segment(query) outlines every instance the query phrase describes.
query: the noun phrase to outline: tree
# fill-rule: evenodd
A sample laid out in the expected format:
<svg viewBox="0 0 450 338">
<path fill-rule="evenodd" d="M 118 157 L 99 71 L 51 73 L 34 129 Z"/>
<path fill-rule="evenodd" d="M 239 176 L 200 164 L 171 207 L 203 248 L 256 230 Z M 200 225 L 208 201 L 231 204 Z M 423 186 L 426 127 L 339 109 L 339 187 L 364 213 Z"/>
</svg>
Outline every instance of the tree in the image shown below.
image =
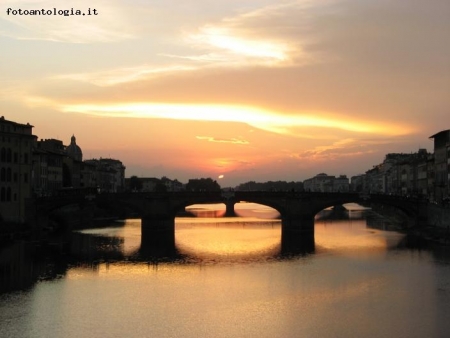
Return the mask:
<svg viewBox="0 0 450 338">
<path fill-rule="evenodd" d="M 154 191 L 157 192 L 167 192 L 167 186 L 162 182 L 158 182 L 155 186 Z"/>
<path fill-rule="evenodd" d="M 212 178 L 203 178 L 199 179 L 189 179 L 189 180 L 186 186 L 186 190 L 189 191 L 193 191 L 197 192 L 202 191 L 206 191 L 210 192 L 215 191 L 220 191 L 221 189 L 220 185 L 216 181 L 211 179 Z"/>
<path fill-rule="evenodd" d="M 131 176 L 130 179 L 130 190 L 133 191 L 141 191 L 143 187 L 143 185 L 142 180 L 136 176 Z"/>
</svg>

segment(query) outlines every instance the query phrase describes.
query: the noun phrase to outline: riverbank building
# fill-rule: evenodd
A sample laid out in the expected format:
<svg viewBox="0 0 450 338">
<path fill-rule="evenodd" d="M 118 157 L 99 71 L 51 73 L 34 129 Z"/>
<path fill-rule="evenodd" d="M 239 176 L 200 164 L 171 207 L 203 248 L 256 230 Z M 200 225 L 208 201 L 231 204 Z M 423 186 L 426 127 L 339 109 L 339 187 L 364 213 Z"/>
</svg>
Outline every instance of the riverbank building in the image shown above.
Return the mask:
<svg viewBox="0 0 450 338">
<path fill-rule="evenodd" d="M 32 178 L 32 148 L 37 136 L 32 134 L 33 126 L 28 123 L 23 124 L 7 120 L 3 115 L 0 119 L 0 224 L 9 223 L 9 222 L 18 223 L 24 222 L 25 218 L 25 201 L 31 196 Z"/>
</svg>

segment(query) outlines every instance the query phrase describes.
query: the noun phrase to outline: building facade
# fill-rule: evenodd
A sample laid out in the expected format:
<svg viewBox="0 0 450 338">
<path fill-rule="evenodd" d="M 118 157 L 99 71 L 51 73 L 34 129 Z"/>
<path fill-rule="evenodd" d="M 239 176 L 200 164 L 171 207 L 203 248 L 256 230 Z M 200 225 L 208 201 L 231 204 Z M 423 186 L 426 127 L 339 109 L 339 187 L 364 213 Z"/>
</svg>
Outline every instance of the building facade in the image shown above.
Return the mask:
<svg viewBox="0 0 450 338">
<path fill-rule="evenodd" d="M 359 184 L 357 189 L 353 183 L 352 177 L 352 190 L 373 193 L 408 196 L 417 195 L 429 197 L 432 191 L 430 187 L 430 168 L 433 164 L 432 159 L 432 154 L 430 154 L 424 149 L 419 149 L 418 152 L 409 154 L 399 153 L 395 153 L 387 154 L 383 162 L 375 166 L 363 175 L 359 175 L 357 181 Z"/>
<path fill-rule="evenodd" d="M 441 201 L 448 198 L 450 194 L 449 192 L 450 182 L 450 130 L 444 130 L 440 132 L 429 137 L 434 140 L 434 197 L 436 201 Z"/>
<path fill-rule="evenodd" d="M 320 173 L 312 178 L 303 181 L 303 186 L 305 191 L 312 192 L 348 192 L 350 188 L 349 181 L 346 175 L 341 175 L 337 177 L 328 175 L 324 173 Z"/>
<path fill-rule="evenodd" d="M 36 141 L 33 150 L 33 190 L 34 196 L 40 197 L 47 196 L 53 196 L 63 189 L 96 188 L 101 192 L 119 192 L 124 190 L 124 183 L 125 167 L 121 161 L 112 159 L 95 159 L 84 161 L 81 148 L 77 145 L 75 136 L 72 136 L 70 145 L 65 146 L 61 140 L 51 139 Z"/>
<path fill-rule="evenodd" d="M 54 195 L 56 191 L 61 190 L 64 186 L 64 181 L 67 181 L 67 175 L 64 175 L 63 166 L 65 155 L 65 148 L 62 141 L 55 139 L 46 139 L 44 140 L 36 141 L 33 150 L 33 194 L 38 197 Z"/>
<path fill-rule="evenodd" d="M 22 124 L 7 120 L 2 116 L 0 119 L 0 222 L 15 222 L 20 223 L 25 221 L 25 200 L 31 196 L 32 178 L 32 148 L 36 138 L 32 133 L 33 126 L 28 123 Z"/>
<path fill-rule="evenodd" d="M 121 161 L 114 159 L 107 159 L 102 158 L 98 159 L 90 159 L 83 162 L 95 168 L 95 179 L 98 188 L 100 192 L 110 193 L 121 192 L 125 191 L 125 170 L 126 168 Z"/>
</svg>

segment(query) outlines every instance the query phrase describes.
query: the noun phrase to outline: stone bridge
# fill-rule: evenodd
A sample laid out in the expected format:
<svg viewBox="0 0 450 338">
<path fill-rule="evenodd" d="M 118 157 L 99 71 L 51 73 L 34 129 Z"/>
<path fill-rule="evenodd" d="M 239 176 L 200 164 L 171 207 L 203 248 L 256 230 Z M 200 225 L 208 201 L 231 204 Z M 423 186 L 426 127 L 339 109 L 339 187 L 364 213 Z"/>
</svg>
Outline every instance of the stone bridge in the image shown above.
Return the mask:
<svg viewBox="0 0 450 338">
<path fill-rule="evenodd" d="M 363 195 L 356 193 L 322 193 L 300 192 L 251 192 L 238 191 L 234 192 L 188 192 L 101 194 L 96 197 L 97 201 L 103 204 L 115 204 L 127 207 L 135 211 L 142 221 L 142 243 L 148 245 L 154 245 L 166 243 L 175 244 L 175 218 L 177 213 L 184 210 L 186 206 L 194 204 L 217 203 L 224 203 L 226 207 L 226 215 L 230 216 L 234 215 L 234 204 L 241 201 L 258 203 L 274 208 L 280 213 L 282 226 L 281 237 L 282 248 L 287 249 L 304 246 L 314 242 L 314 219 L 316 214 L 325 208 L 352 202 L 367 205 L 373 203 L 392 206 L 404 212 L 407 217 L 409 226 L 417 226 L 426 225 L 427 219 L 427 203 L 419 199 L 409 199 L 395 196 L 383 195 Z"/>
<path fill-rule="evenodd" d="M 26 212 L 26 222 L 30 224 L 33 238 L 41 238 L 45 229 L 49 229 L 53 227 L 57 228 L 62 232 L 69 232 L 74 229 L 92 225 L 92 221 L 97 197 L 93 194 L 85 195 L 79 195 L 46 197 L 36 198 L 26 200 L 25 208 Z"/>
</svg>

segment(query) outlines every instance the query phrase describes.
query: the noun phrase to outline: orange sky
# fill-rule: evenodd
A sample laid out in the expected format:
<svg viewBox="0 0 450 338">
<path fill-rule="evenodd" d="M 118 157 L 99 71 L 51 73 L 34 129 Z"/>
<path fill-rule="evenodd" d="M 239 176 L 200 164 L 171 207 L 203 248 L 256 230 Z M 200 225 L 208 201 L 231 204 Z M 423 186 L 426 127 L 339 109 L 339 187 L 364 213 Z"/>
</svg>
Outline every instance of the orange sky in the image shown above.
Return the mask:
<svg viewBox="0 0 450 338">
<path fill-rule="evenodd" d="M 23 123 L 30 122 L 39 138 L 58 138 L 68 144 L 73 133 L 86 158 L 109 157 L 120 159 L 127 168 L 126 175 L 167 177 L 185 182 L 190 178 L 223 176 L 219 184 L 227 186 L 250 180 L 303 180 L 323 171 L 331 175 L 362 173 L 381 161 L 387 152 L 414 152 L 420 147 L 432 150 L 430 135 L 449 127 L 450 86 L 450 2 L 446 0 L 365 0 L 282 1 L 268 0 L 227 0 L 165 1 L 83 0 L 62 2 L 54 0 L 3 0 L 0 5 L 0 109 L 5 118 Z M 55 9 L 97 9 L 98 16 L 24 16 L 7 14 L 7 9 Z"/>
</svg>

